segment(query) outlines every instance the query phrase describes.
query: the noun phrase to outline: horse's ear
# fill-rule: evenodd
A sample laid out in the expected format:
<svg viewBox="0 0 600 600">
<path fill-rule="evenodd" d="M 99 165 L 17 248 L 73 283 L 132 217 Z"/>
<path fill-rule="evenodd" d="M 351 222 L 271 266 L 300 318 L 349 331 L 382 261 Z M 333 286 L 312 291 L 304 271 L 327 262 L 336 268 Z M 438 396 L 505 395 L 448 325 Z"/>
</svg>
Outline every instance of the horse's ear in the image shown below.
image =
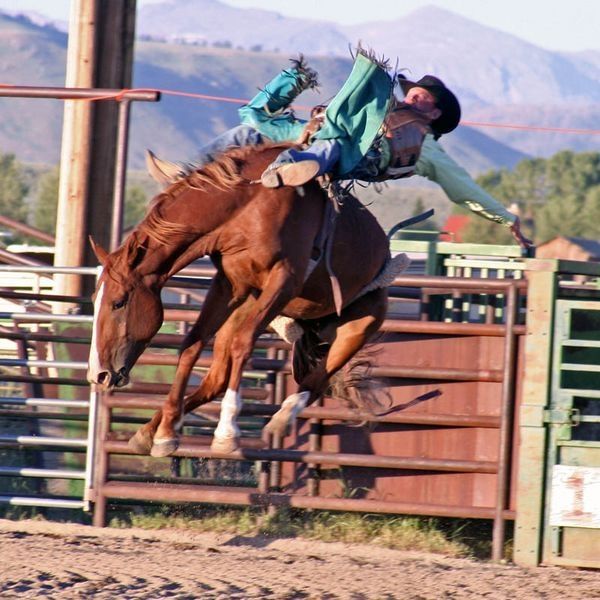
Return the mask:
<svg viewBox="0 0 600 600">
<path fill-rule="evenodd" d="M 145 257 L 147 249 L 135 236 L 131 236 L 127 241 L 125 245 L 126 251 L 125 256 L 129 269 L 134 270 Z"/>
<path fill-rule="evenodd" d="M 98 260 L 101 265 L 105 266 L 107 261 L 108 256 L 108 252 L 101 246 L 95 242 L 91 235 L 89 236 L 89 240 L 93 251 Z"/>
</svg>

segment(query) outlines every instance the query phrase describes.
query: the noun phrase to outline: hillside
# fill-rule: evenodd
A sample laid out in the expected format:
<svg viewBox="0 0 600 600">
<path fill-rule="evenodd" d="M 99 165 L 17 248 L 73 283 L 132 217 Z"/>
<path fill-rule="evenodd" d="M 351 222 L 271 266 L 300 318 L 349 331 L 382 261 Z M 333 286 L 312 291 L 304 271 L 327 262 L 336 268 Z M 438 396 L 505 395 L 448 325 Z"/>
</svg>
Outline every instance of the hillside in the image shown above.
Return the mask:
<svg viewBox="0 0 600 600">
<path fill-rule="evenodd" d="M 486 121 L 596 130 L 600 111 L 600 52 L 569 54 L 550 52 L 443 10 L 427 7 L 398 20 L 343 28 L 332 23 L 286 18 L 272 11 L 233 8 L 217 0 L 172 0 L 144 7 L 139 11 L 134 86 L 229 97 L 247 100 L 298 51 L 308 54 L 323 83 L 321 95 L 304 94 L 298 101 L 302 108 L 331 98 L 352 67 L 348 47 L 359 39 L 391 58 L 401 57 L 400 67 L 410 66 L 409 76 L 419 77 L 424 72 L 438 73 L 460 96 L 466 121 Z M 160 104 L 134 105 L 129 166 L 142 168 L 145 147 L 174 160 L 189 160 L 197 147 L 237 122 L 236 104 L 164 95 Z M 0 13 L 0 84 L 63 86 L 67 40 L 66 34 L 36 18 L 36 22 Z M 597 136 L 576 134 L 569 135 L 463 126 L 443 140 L 449 152 L 472 173 L 512 166 L 525 156 L 547 156 L 561 149 L 584 150 L 597 147 Z M 0 103 L 0 151 L 13 152 L 24 161 L 51 164 L 59 161 L 62 109 L 60 101 L 10 100 Z M 146 39 L 150 36 L 184 39 L 195 43 L 172 43 Z"/>
<path fill-rule="evenodd" d="M 23 18 L 11 18 L 0 14 L 0 84 L 47 86 L 63 86 L 65 77 L 66 35 L 51 28 L 38 26 Z M 0 150 L 13 152 L 22 160 L 31 162 L 52 163 L 57 162 L 60 150 L 61 125 L 63 108 L 61 102 L 53 100 L 27 99 L 20 100 L 2 99 L 0 106 Z"/>
<path fill-rule="evenodd" d="M 136 46 L 136 59 L 134 71 L 134 86 L 186 91 L 209 95 L 247 99 L 253 96 L 259 87 L 283 67 L 289 64 L 287 56 L 275 53 L 245 51 L 139 40 Z M 227 128 L 238 124 L 236 104 L 165 95 L 158 104 L 136 104 L 132 111 L 130 167 L 142 169 L 145 148 L 151 148 L 160 155 L 176 160 L 189 160 L 196 148 Z M 0 14 L 0 83 L 23 85 L 62 86 L 64 82 L 67 36 L 51 27 L 41 27 L 23 19 Z M 55 165 L 59 161 L 61 128 L 63 107 L 61 102 L 53 100 L 7 99 L 0 104 L 0 152 L 14 152 L 22 161 Z M 311 57 L 310 62 L 319 72 L 323 85 L 319 94 L 311 91 L 300 98 L 301 107 L 325 101 L 335 93 L 351 69 L 351 59 L 347 57 Z M 465 166 L 475 172 L 495 166 L 510 166 L 522 155 L 499 146 L 496 160 L 495 143 L 489 138 L 481 151 L 475 147 L 461 150 L 471 156 Z"/>
</svg>

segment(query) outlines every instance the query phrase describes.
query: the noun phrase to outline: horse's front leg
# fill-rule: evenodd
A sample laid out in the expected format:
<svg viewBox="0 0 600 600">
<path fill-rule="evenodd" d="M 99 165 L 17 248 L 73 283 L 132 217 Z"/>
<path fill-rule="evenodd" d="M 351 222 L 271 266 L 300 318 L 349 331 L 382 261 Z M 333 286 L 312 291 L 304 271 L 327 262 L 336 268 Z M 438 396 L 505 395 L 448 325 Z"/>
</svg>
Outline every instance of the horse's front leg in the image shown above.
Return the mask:
<svg viewBox="0 0 600 600">
<path fill-rule="evenodd" d="M 237 423 L 237 417 L 241 409 L 242 401 L 240 390 L 243 369 L 252 352 L 257 337 L 269 322 L 273 319 L 295 294 L 301 282 L 291 275 L 284 265 L 278 264 L 271 271 L 260 295 L 255 299 L 251 296 L 237 311 L 231 321 L 233 326 L 231 330 L 230 357 L 230 369 L 226 392 L 222 401 L 219 422 L 215 430 L 211 450 L 228 454 L 238 448 L 240 433 Z"/>
<path fill-rule="evenodd" d="M 179 408 L 193 367 L 201 352 L 205 343 L 203 339 L 189 344 L 180 354 L 174 380 L 162 409 L 157 410 L 150 421 L 138 429 L 128 442 L 130 448 L 139 454 L 150 454 L 154 456 L 167 456 L 177 448 L 176 421 L 181 412 Z"/>
<path fill-rule="evenodd" d="M 230 284 L 222 274 L 218 273 L 215 277 L 208 292 L 200 315 L 182 344 L 174 380 L 162 409 L 156 411 L 151 420 L 140 428 L 129 441 L 129 445 L 136 453 L 157 456 L 165 456 L 173 452 L 177 446 L 177 430 L 181 424 L 183 416 L 183 400 L 191 372 L 203 348 L 234 309 L 230 304 L 232 293 Z"/>
</svg>

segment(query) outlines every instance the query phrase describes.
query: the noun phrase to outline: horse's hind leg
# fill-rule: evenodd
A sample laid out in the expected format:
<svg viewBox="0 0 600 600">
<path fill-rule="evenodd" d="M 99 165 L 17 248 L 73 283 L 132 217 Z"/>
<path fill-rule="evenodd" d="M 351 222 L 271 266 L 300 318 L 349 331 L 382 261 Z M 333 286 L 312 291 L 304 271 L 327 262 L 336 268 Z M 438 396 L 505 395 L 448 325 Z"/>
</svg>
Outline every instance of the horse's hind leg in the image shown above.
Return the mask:
<svg viewBox="0 0 600 600">
<path fill-rule="evenodd" d="M 284 400 L 278 412 L 274 414 L 265 427 L 266 432 L 279 435 L 285 435 L 289 424 L 293 421 L 303 408 L 321 396 L 327 388 L 329 379 L 346 364 L 366 344 L 369 339 L 380 327 L 385 317 L 387 306 L 387 289 L 377 289 L 360 298 L 343 310 L 340 318 L 331 322 L 333 338 L 329 351 L 317 364 L 314 368 L 304 375 L 299 383 L 299 390 Z"/>
<path fill-rule="evenodd" d="M 129 441 L 129 447 L 139 454 L 150 454 L 154 445 L 158 446 L 152 453 L 159 456 L 174 451 L 173 442 L 177 438 L 175 430 L 182 415 L 183 398 L 192 369 L 205 345 L 234 309 L 229 305 L 232 295 L 231 286 L 225 277 L 221 274 L 217 274 L 214 279 L 208 292 L 200 315 L 182 344 L 176 372 L 173 383 L 162 409 L 157 410 L 151 420 L 140 428 Z"/>
</svg>

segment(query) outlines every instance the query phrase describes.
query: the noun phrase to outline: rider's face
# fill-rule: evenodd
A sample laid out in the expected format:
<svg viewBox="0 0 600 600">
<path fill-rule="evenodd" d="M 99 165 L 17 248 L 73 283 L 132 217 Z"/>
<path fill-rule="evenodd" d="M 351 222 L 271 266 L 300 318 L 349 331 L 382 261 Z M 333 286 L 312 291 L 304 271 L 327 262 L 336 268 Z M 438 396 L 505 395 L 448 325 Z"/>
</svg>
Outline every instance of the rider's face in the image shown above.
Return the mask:
<svg viewBox="0 0 600 600">
<path fill-rule="evenodd" d="M 439 110 L 436 106 L 436 101 L 433 95 L 427 90 L 421 87 L 416 86 L 409 89 L 404 99 L 404 102 L 420 112 L 427 114 Z"/>
</svg>

